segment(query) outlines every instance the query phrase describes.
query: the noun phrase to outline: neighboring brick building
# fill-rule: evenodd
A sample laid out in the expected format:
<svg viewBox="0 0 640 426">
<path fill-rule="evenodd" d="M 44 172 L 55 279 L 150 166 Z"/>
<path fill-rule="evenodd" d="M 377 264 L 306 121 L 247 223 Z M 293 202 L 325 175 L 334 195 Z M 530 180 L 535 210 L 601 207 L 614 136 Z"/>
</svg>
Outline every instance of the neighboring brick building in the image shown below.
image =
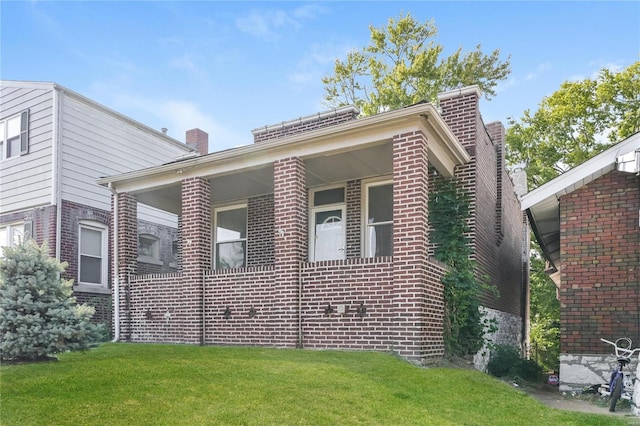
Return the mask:
<svg viewBox="0 0 640 426">
<path fill-rule="evenodd" d="M 254 144 L 144 170 L 98 179 L 100 185 L 110 185 L 117 194 L 113 205 L 117 216 L 119 266 L 115 292 L 121 303 L 116 307 L 116 337 L 125 341 L 371 350 L 389 351 L 419 363 L 442 357 L 444 311 L 441 278 L 446 269 L 430 256 L 433 250 L 428 241 L 428 204 L 430 181 L 458 175 L 472 194 L 471 241 L 479 278 L 488 276 L 501 296 L 483 295 L 483 303 L 490 316 L 499 320 L 502 332 L 496 338 L 516 344 L 523 344 L 528 284 L 523 252 L 526 225 L 501 157 L 504 130 L 498 122 L 484 127 L 478 107 L 480 92 L 475 86 L 440 95 L 441 112 L 427 102 L 361 119 L 355 107 L 346 107 L 254 130 Z M 179 215 L 178 272 L 172 274 L 130 275 L 135 270 L 136 200 Z"/>
<path fill-rule="evenodd" d="M 640 198 L 640 155 L 640 134 L 636 134 L 533 191 L 522 198 L 522 207 L 529 215 L 533 231 L 549 263 L 549 271 L 556 284 L 561 305 L 560 378 L 562 390 L 581 390 L 586 386 L 608 381 L 614 359 L 612 347 L 602 342 L 601 337 L 614 342 L 619 337 L 630 337 L 636 346 L 640 346 L 640 260 L 639 256 L 640 234 L 639 218 Z"/>
<path fill-rule="evenodd" d="M 17 81 L 0 81 L 0 246 L 12 246 L 22 238 L 32 238 L 39 244 L 47 241 L 51 256 L 68 263 L 63 278 L 74 280 L 74 295 L 80 303 L 87 303 L 96 307 L 95 321 L 110 323 L 111 307 L 111 262 L 112 258 L 111 219 L 111 191 L 97 185 L 95 181 L 100 176 L 159 165 L 195 153 L 195 149 L 99 104 L 56 83 Z M 137 255 L 139 239 L 141 244 L 137 273 L 176 271 L 177 265 L 172 257 L 172 243 L 177 237 L 177 217 L 141 205 L 138 212 L 140 237 L 134 235 Z M 197 131 L 200 138 L 198 145 L 203 147 L 201 131 Z"/>
</svg>

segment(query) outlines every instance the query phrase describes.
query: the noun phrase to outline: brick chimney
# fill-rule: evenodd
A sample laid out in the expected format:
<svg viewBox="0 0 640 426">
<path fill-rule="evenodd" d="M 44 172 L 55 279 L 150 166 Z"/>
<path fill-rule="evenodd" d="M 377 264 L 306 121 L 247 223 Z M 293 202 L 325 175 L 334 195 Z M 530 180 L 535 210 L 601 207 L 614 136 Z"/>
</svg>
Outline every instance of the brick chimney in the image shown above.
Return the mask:
<svg viewBox="0 0 640 426">
<path fill-rule="evenodd" d="M 189 130 L 186 131 L 186 144 L 194 148 L 202 155 L 207 155 L 209 152 L 208 135 L 209 134 L 197 128 Z"/>
</svg>

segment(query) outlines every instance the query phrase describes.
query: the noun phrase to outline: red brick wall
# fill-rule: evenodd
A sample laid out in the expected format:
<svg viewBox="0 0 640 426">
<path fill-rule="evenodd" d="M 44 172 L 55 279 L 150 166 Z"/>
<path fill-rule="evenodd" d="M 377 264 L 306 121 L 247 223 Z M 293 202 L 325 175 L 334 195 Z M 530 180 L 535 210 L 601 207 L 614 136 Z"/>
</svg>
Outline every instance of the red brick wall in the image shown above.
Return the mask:
<svg viewBox="0 0 640 426">
<path fill-rule="evenodd" d="M 561 272 L 560 300 L 561 304 L 561 352 L 574 354 L 589 353 L 601 353 L 606 350 L 599 338 L 613 340 L 619 337 L 629 337 L 636 343 L 640 342 L 639 318 L 640 312 L 640 265 L 638 251 L 640 244 L 640 229 L 638 223 L 638 208 L 640 204 L 640 178 L 634 175 L 613 171 L 560 198 Z"/>
<path fill-rule="evenodd" d="M 120 339 L 130 341 L 132 336 L 131 295 L 131 290 L 129 280 L 130 275 L 134 274 L 137 266 L 138 239 L 137 224 L 137 204 L 132 195 L 126 193 L 118 194 L 118 253 L 114 256 L 118 256 L 119 268 L 118 280 L 120 289 L 119 294 L 118 303 L 120 311 Z"/>
<path fill-rule="evenodd" d="M 209 151 L 209 147 L 208 134 L 200 129 L 196 128 L 195 129 L 187 130 L 185 137 L 186 144 L 194 148 L 202 155 L 207 155 Z"/>
<path fill-rule="evenodd" d="M 523 272 L 522 263 L 523 225 L 519 202 L 514 192 L 514 186 L 505 169 L 503 156 L 504 128 L 500 123 L 491 123 L 485 128 L 479 110 L 479 96 L 472 92 L 462 96 L 441 100 L 442 116 L 472 158 L 469 164 L 457 167 L 456 176 L 463 182 L 463 186 L 472 194 L 469 223 L 471 231 L 469 235 L 473 252 L 472 257 L 477 263 L 476 277 L 485 281 L 489 276 L 489 284 L 495 287 L 500 295 L 496 298 L 491 292 L 484 293 L 481 298 L 482 304 L 487 307 L 516 315 L 523 315 L 523 298 L 526 291 L 526 276 Z"/>
<path fill-rule="evenodd" d="M 20 222 L 32 222 L 32 237 L 38 245 L 42 245 L 46 240 L 49 251 L 49 255 L 55 258 L 56 236 L 56 206 L 43 206 L 35 209 L 13 213 L 5 214 L 0 216 L 0 226 Z"/>
<path fill-rule="evenodd" d="M 420 131 L 396 136 L 393 141 L 394 221 L 393 276 L 394 280 L 393 297 L 393 308 L 396 313 L 396 332 L 394 336 L 394 345 L 398 354 L 409 359 L 437 358 L 443 356 L 444 348 L 442 333 L 443 327 L 443 314 L 436 314 L 435 306 L 443 307 L 441 284 L 433 281 L 427 270 L 428 259 L 428 150 L 426 138 Z"/>
<path fill-rule="evenodd" d="M 247 208 L 248 210 L 247 239 L 250 243 L 247 246 L 247 266 L 252 267 L 257 266 L 270 265 L 274 265 L 274 200 L 273 193 L 259 197 L 249 198 Z"/>
<path fill-rule="evenodd" d="M 361 228 L 362 214 L 362 185 L 360 179 L 347 182 L 346 190 L 346 250 L 346 258 L 359 258 L 362 254 L 361 246 L 362 234 Z"/>
<path fill-rule="evenodd" d="M 342 111 L 338 111 L 334 114 L 325 113 L 323 114 L 318 114 L 318 118 L 314 120 L 309 120 L 301 118 L 299 122 L 293 121 L 283 123 L 282 126 L 271 126 L 265 127 L 265 131 L 254 131 L 254 143 L 262 142 L 308 131 L 334 125 L 353 120 L 357 118 L 357 114 L 350 110 Z"/>
<path fill-rule="evenodd" d="M 368 258 L 339 261 L 327 261 L 305 264 L 301 277 L 304 288 L 304 296 L 302 305 L 304 337 L 304 348 L 323 349 L 349 349 L 390 351 L 395 349 L 393 338 L 396 322 L 392 295 L 394 290 L 393 277 L 393 264 L 391 258 Z M 345 306 L 345 313 L 341 314 L 338 310 L 339 306 Z"/>
<path fill-rule="evenodd" d="M 201 343 L 203 338 L 202 325 L 204 296 L 203 283 L 204 271 L 210 269 L 212 256 L 211 225 L 211 192 L 209 182 L 205 179 L 197 177 L 185 179 L 182 183 L 182 237 L 186 245 L 183 249 L 182 262 L 184 279 L 180 291 L 173 295 L 181 309 L 176 314 L 176 321 L 183 321 L 182 337 L 185 342 L 194 343 Z"/>
</svg>

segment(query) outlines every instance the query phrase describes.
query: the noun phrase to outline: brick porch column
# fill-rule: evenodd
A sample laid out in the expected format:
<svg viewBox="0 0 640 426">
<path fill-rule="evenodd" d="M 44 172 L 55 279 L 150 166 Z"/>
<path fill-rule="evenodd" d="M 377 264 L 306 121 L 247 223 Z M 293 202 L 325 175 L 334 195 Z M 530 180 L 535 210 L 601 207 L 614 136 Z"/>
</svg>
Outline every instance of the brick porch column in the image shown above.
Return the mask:
<svg viewBox="0 0 640 426">
<path fill-rule="evenodd" d="M 203 273 L 211 267 L 212 256 L 211 251 L 211 192 L 209 182 L 205 179 L 198 177 L 182 180 L 182 192 L 181 241 L 182 266 L 183 278 L 182 291 L 176 295 L 180 302 L 176 320 L 178 325 L 181 326 L 181 341 L 185 343 L 204 343 L 202 323 L 203 319 Z"/>
<path fill-rule="evenodd" d="M 281 321 L 278 327 L 282 330 L 280 338 L 284 345 L 302 347 L 302 342 L 299 338 L 299 308 L 298 303 L 300 266 L 307 258 L 308 213 L 304 163 L 301 159 L 293 157 L 274 162 L 274 192 L 275 266 L 280 296 L 277 308 L 281 310 Z"/>
<path fill-rule="evenodd" d="M 417 131 L 396 136 L 393 141 L 394 219 L 394 249 L 393 253 L 394 289 L 393 307 L 396 320 L 395 331 L 395 349 L 398 355 L 414 361 L 420 361 L 425 357 L 427 340 L 427 328 L 442 327 L 442 324 L 427 324 L 426 314 L 428 305 L 427 296 L 428 230 L 428 149 L 426 137 L 421 132 Z"/>
<path fill-rule="evenodd" d="M 119 268 L 117 272 L 119 281 L 119 300 L 120 318 L 119 322 L 120 330 L 120 340 L 130 341 L 132 332 L 131 325 L 129 275 L 136 273 L 137 262 L 138 244 L 137 202 L 133 196 L 127 193 L 121 193 L 116 195 L 118 196 L 118 242 L 117 253 L 114 255 L 118 257 Z"/>
</svg>

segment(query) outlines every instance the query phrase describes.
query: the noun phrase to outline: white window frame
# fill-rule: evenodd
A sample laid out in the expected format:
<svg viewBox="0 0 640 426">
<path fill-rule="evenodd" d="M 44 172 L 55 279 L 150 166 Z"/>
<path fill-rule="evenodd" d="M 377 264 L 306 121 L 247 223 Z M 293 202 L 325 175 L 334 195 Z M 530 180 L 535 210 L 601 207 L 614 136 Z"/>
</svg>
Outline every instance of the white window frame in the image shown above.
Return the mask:
<svg viewBox="0 0 640 426">
<path fill-rule="evenodd" d="M 316 187 L 309 190 L 309 238 L 308 242 L 309 252 L 309 261 L 314 263 L 316 256 L 315 250 L 316 228 L 315 219 L 316 213 L 320 213 L 326 211 L 337 210 L 341 210 L 343 224 L 342 235 L 343 254 L 346 259 L 346 206 L 347 202 L 346 185 L 341 184 L 339 185 L 335 185 Z M 316 193 L 332 189 L 342 189 L 344 197 L 342 202 L 329 204 L 315 205 L 315 199 Z"/>
<path fill-rule="evenodd" d="M 16 238 L 22 239 L 23 241 L 32 238 L 31 234 L 32 232 L 32 221 L 26 221 L 24 222 L 16 222 L 5 224 L 0 226 L 0 231 L 5 231 L 1 234 L 4 236 L 0 240 L 0 258 L 3 257 L 2 247 L 14 247 L 18 242 Z"/>
<path fill-rule="evenodd" d="M 383 225 L 393 225 L 393 213 L 391 220 L 378 222 L 368 223 L 369 213 L 369 188 L 377 186 L 384 186 L 391 185 L 393 191 L 393 180 L 389 179 L 382 180 L 376 180 L 363 182 L 363 191 L 362 222 L 363 242 L 364 240 L 362 257 L 376 257 L 371 254 L 371 241 L 369 229 L 372 227 Z"/>
<path fill-rule="evenodd" d="M 78 254 L 77 258 L 78 262 L 77 281 L 76 290 L 83 291 L 98 291 L 108 289 L 108 272 L 109 264 L 108 241 L 108 226 L 99 222 L 91 221 L 80 221 L 78 227 L 77 248 Z M 82 282 L 80 278 L 82 270 L 82 256 L 83 256 L 81 239 L 82 233 L 82 229 L 85 229 L 100 232 L 101 236 L 101 269 L 100 273 L 101 283 L 96 283 Z"/>
<path fill-rule="evenodd" d="M 29 120 L 29 111 L 28 109 L 0 120 L 0 160 L 7 160 L 14 159 L 29 153 L 29 129 L 30 125 Z M 18 119 L 18 133 L 9 138 L 9 122 Z M 17 153 L 13 153 L 10 157 L 8 154 L 9 153 L 11 144 L 9 142 L 17 139 L 19 148 Z"/>
<path fill-rule="evenodd" d="M 248 231 L 245 227 L 245 238 L 222 240 L 218 241 L 217 228 L 218 213 L 233 210 L 245 209 L 246 218 L 245 221 L 246 226 L 248 229 L 248 203 L 239 203 L 241 204 L 236 204 L 217 207 L 213 209 L 213 216 L 212 220 L 213 224 L 212 246 L 212 269 L 225 269 L 218 266 L 216 261 L 217 257 L 218 244 L 221 243 L 244 242 L 245 249 L 244 252 L 244 256 L 243 267 L 247 267 L 248 238 L 247 240 Z"/>
<path fill-rule="evenodd" d="M 139 262 L 158 265 L 162 265 L 163 263 L 160 258 L 160 239 L 152 234 L 138 234 L 138 255 L 137 260 Z M 145 240 L 151 243 L 152 254 L 140 254 L 141 240 Z"/>
</svg>

